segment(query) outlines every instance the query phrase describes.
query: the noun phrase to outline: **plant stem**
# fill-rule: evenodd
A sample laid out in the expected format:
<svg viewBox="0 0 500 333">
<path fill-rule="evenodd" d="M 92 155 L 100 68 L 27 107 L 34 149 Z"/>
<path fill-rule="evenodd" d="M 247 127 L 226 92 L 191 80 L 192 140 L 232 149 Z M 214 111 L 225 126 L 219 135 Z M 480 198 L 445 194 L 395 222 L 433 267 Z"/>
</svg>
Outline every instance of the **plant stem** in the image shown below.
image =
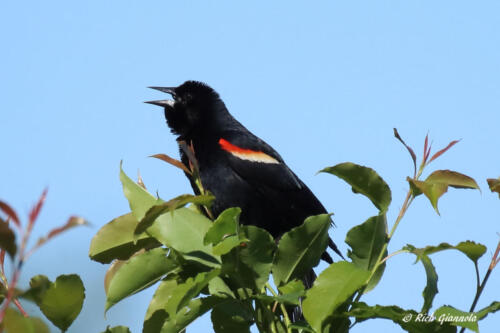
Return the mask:
<svg viewBox="0 0 500 333">
<path fill-rule="evenodd" d="M 476 276 L 476 289 L 477 291 L 480 287 L 480 279 L 479 270 L 478 266 L 477 261 L 474 261 L 474 264 Z"/>
<path fill-rule="evenodd" d="M 369 278 L 367 279 L 367 283 L 370 281 L 378 268 L 386 259 L 383 260 L 384 253 L 387 249 L 388 245 L 394 234 L 400 222 L 404 216 L 407 210 L 411 204 L 414 198 L 411 193 L 411 189 L 409 189 L 407 193 L 406 197 L 394 224 L 388 236 L 387 243 L 386 241 L 381 250 L 377 259 L 376 263 L 370 272 Z M 366 287 L 366 284 L 360 291 L 353 302 L 358 302 L 362 295 Z M 417 177 L 420 175 L 421 171 L 419 170 Z"/>
<path fill-rule="evenodd" d="M 491 262 L 485 275 L 479 287 L 477 288 L 475 297 L 471 306 L 469 310 L 469 312 L 473 312 L 482 293 L 488 280 L 491 273 L 495 267 L 499 260 L 497 259 L 500 253 L 500 242 L 499 240 L 495 253 L 492 258 Z M 459 332 L 462 333 L 465 331 L 465 327 L 461 327 L 463 328 Z M 476 266 L 477 268 L 477 263 Z"/>
<path fill-rule="evenodd" d="M 408 253 L 410 251 L 402 249 L 397 251 L 396 251 L 390 254 L 384 258 L 383 259 L 380 264 L 382 264 L 390 258 L 398 254 L 404 253 Z"/>
<path fill-rule="evenodd" d="M 287 330 L 287 332 L 292 333 L 292 330 L 289 328 L 291 324 L 288 314 L 284 305 L 285 304 L 279 303 L 283 314 L 285 323 Z M 266 282 L 266 288 L 270 291 L 273 296 L 277 297 L 278 295 L 278 293 L 276 293 L 269 283 L 270 282 Z"/>
</svg>

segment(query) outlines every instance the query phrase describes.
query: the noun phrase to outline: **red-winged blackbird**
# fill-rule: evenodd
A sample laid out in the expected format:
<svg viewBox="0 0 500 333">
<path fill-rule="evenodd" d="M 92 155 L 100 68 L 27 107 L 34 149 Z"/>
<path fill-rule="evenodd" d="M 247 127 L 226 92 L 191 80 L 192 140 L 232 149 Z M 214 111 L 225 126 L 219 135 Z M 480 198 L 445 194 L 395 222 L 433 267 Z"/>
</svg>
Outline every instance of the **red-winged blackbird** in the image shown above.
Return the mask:
<svg viewBox="0 0 500 333">
<path fill-rule="evenodd" d="M 293 228 L 302 224 L 307 217 L 328 212 L 304 183 L 290 170 L 281 157 L 272 147 L 249 131 L 230 114 L 217 92 L 207 85 L 196 81 L 188 81 L 177 87 L 150 87 L 171 95 L 174 100 L 163 100 L 146 102 L 164 107 L 166 121 L 173 134 L 178 135 L 177 141 L 187 143 L 193 147 L 203 188 L 211 192 L 216 197 L 211 211 L 216 216 L 224 210 L 231 207 L 240 207 L 242 211 L 240 219 L 242 224 L 253 225 L 266 229 L 276 238 Z M 190 161 L 184 150 L 180 149 L 181 160 L 187 167 Z M 331 238 L 328 245 L 341 255 Z M 327 262 L 332 263 L 331 257 L 325 252 L 322 257 Z M 189 176 L 194 192 L 199 193 L 198 187 Z M 314 274 L 304 281 L 310 287 Z"/>
</svg>

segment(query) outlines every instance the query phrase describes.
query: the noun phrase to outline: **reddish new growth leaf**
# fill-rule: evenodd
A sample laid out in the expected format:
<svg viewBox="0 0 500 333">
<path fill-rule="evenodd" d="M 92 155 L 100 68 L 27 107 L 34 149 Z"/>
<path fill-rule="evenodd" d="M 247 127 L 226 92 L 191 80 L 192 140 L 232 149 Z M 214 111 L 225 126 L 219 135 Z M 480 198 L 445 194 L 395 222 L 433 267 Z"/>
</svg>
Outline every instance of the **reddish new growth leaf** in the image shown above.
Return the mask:
<svg viewBox="0 0 500 333">
<path fill-rule="evenodd" d="M 447 146 L 434 154 L 431 158 L 428 163 L 430 163 L 434 160 L 440 156 L 444 153 L 454 145 L 460 141 L 461 140 L 455 140 L 451 142 Z M 430 151 L 429 152 L 430 154 Z"/>
<path fill-rule="evenodd" d="M 8 219 L 11 219 L 14 223 L 16 226 L 20 228 L 20 222 L 14 210 L 6 203 L 2 201 L 0 201 L 0 210 L 1 210 L 7 215 Z"/>
<path fill-rule="evenodd" d="M 490 271 L 494 269 L 496 265 L 500 262 L 500 256 L 499 258 L 500 250 L 500 240 L 497 246 L 496 250 L 492 258 L 489 268 Z"/>
<path fill-rule="evenodd" d="M 0 268 L 2 275 L 5 275 L 4 265 L 4 261 L 6 252 L 3 248 L 1 251 L 0 249 Z"/>
<path fill-rule="evenodd" d="M 45 201 L 48 189 L 46 188 L 41 195 L 37 203 L 32 209 L 29 214 L 29 220 L 27 229 L 27 233 L 29 234 L 42 208 Z"/>
<path fill-rule="evenodd" d="M 5 258 L 6 250 L 2 248 L 0 251 L 0 269 L 2 276 L 5 276 L 4 263 Z M 10 220 L 9 216 L 5 222 L 7 223 L 8 226 Z"/>
<path fill-rule="evenodd" d="M 188 174 L 191 174 L 191 171 L 180 161 L 169 156 L 165 154 L 156 154 L 149 157 L 151 157 L 159 159 L 176 167 L 181 169 Z"/>
<path fill-rule="evenodd" d="M 497 179 L 487 179 L 487 182 L 491 191 L 491 192 L 495 192 L 498 193 L 500 199 L 500 177 Z"/>
<path fill-rule="evenodd" d="M 431 151 L 431 146 L 433 145 L 428 146 L 428 133 L 425 138 L 424 146 L 423 159 L 423 164 L 425 164 L 426 163 Z"/>
<path fill-rule="evenodd" d="M 80 217 L 76 216 L 71 216 L 68 220 L 63 226 L 52 229 L 45 237 L 39 238 L 39 239 L 36 244 L 30 251 L 29 255 L 35 250 L 41 246 L 54 237 L 71 228 L 82 225 L 87 225 L 88 223 L 86 220 Z"/>
<path fill-rule="evenodd" d="M 193 145 L 191 141 L 189 145 L 186 142 L 181 140 L 182 141 L 178 141 L 178 143 L 183 152 L 185 153 L 188 158 L 190 166 L 191 172 L 198 176 L 199 173 L 199 168 L 197 160 L 195 156 L 194 146 Z"/>
<path fill-rule="evenodd" d="M 416 175 L 416 155 L 411 147 L 408 146 L 400 136 L 396 128 L 394 128 L 394 135 L 407 149 L 410 154 L 413 161 L 414 167 L 414 175 Z"/>
</svg>

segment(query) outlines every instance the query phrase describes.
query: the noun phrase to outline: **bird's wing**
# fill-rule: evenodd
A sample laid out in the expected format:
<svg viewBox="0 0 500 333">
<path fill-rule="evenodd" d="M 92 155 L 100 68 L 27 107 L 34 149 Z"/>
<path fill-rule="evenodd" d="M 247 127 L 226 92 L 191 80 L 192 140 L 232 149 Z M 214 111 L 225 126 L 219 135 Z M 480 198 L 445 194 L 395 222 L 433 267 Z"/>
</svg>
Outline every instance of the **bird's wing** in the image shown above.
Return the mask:
<svg viewBox="0 0 500 333">
<path fill-rule="evenodd" d="M 278 190 L 286 191 L 301 190 L 304 186 L 302 183 L 287 166 L 277 152 L 262 140 L 250 134 L 244 135 L 238 135 L 238 133 L 229 133 L 218 138 L 219 147 L 227 157 L 230 166 L 238 175 L 251 184 L 259 186 L 264 186 Z"/>
<path fill-rule="evenodd" d="M 289 194 L 280 196 L 282 200 L 287 200 L 296 201 L 296 205 L 292 205 L 289 209 L 297 217 L 301 215 L 306 211 L 311 215 L 326 213 L 326 209 L 323 206 L 305 184 L 291 171 L 277 152 L 262 140 L 250 134 L 244 135 L 228 133 L 219 138 L 218 142 L 219 146 L 227 156 L 230 166 L 240 177 L 260 191 L 269 194 L 284 191 Z M 341 253 L 333 241 L 329 237 L 329 247 L 343 258 Z M 331 263 L 333 262 L 330 256 L 325 252 L 322 257 L 326 262 Z M 303 216 L 304 220 L 309 214 Z M 277 197 L 269 195 L 269 198 L 273 197 Z M 295 212 L 292 207 L 297 210 Z"/>
</svg>

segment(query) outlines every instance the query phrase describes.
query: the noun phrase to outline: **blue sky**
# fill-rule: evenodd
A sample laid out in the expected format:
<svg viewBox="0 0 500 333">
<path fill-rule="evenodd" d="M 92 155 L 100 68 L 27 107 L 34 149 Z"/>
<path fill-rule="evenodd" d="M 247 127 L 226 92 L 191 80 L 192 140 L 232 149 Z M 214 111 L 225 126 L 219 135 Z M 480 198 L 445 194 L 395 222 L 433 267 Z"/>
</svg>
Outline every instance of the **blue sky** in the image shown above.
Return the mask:
<svg viewBox="0 0 500 333">
<path fill-rule="evenodd" d="M 259 136 L 270 143 L 335 216 L 337 227 L 330 232 L 342 251 L 348 251 L 343 241 L 348 230 L 376 213 L 369 200 L 353 194 L 343 182 L 327 174 L 315 175 L 318 170 L 348 160 L 377 170 L 392 188 L 393 200 L 388 218 L 391 226 L 407 190 L 406 176 L 412 173 L 411 161 L 404 148 L 392 136 L 394 126 L 420 156 L 425 135 L 429 133 L 435 148 L 443 147 L 452 139 L 463 139 L 444 156 L 431 164 L 430 169 L 453 169 L 476 178 L 483 192 L 451 189 L 440 201 L 440 218 L 423 197 L 416 200 L 389 245 L 392 252 L 409 243 L 419 247 L 446 241 L 452 244 L 469 239 L 486 244 L 489 249 L 479 265 L 483 275 L 498 239 L 500 201 L 488 190 L 485 179 L 500 176 L 500 164 L 498 126 L 500 119 L 500 2 L 494 1 L 319 1 L 312 3 L 293 1 L 256 2 L 216 1 L 19 1 L 2 3 L 0 11 L 0 34 L 3 47 L 0 53 L 1 176 L 0 197 L 13 205 L 23 217 L 45 187 L 49 187 L 48 198 L 33 239 L 65 221 L 70 214 L 80 214 L 92 222 L 92 227 L 72 231 L 42 248 L 26 265 L 21 283 L 27 284 L 31 276 L 40 273 L 53 279 L 62 273 L 81 274 L 88 292 L 83 311 L 69 331 L 73 332 L 99 332 L 109 325 L 126 325 L 139 333 L 152 289 L 111 308 L 105 319 L 103 282 L 106 266 L 90 261 L 87 256 L 90 239 L 104 223 L 129 210 L 118 180 L 119 161 L 123 160 L 125 172 L 134 177 L 139 169 L 148 188 L 166 198 L 191 191 L 187 182 L 179 171 L 147 156 L 157 153 L 177 154 L 174 138 L 168 131 L 159 108 L 141 103 L 161 96 L 145 87 L 153 85 L 175 86 L 189 79 L 202 80 L 218 90 L 233 115 Z M 424 269 L 409 255 L 400 255 L 391 259 L 379 287 L 364 297 L 365 302 L 419 309 L 425 281 Z M 467 311 L 475 294 L 474 266 L 458 252 L 450 251 L 434 255 L 440 290 L 434 301 L 435 308 L 447 303 Z M 495 271 L 479 303 L 479 308 L 499 299 L 500 272 Z M 380 331 L 401 332 L 393 323 L 381 320 L 359 324 L 352 332 Z M 485 319 L 482 332 L 491 332 L 500 325 L 500 314 Z M 206 332 L 211 326 L 207 317 L 194 324 L 191 332 Z"/>
</svg>

